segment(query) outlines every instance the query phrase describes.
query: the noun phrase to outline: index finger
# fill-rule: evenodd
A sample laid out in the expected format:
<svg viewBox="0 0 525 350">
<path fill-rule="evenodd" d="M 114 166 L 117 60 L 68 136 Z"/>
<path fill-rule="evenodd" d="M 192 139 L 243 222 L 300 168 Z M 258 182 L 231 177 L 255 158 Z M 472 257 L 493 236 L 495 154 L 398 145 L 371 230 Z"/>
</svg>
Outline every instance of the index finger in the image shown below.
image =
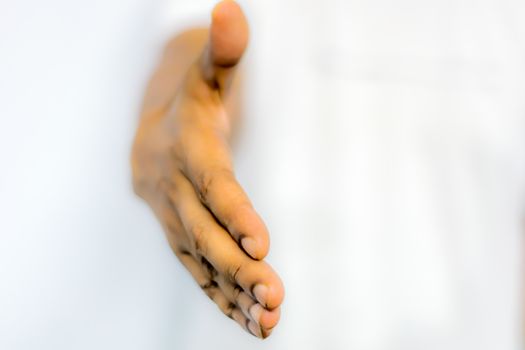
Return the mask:
<svg viewBox="0 0 525 350">
<path fill-rule="evenodd" d="M 186 147 L 185 162 L 183 171 L 193 185 L 202 203 L 210 210 L 221 225 L 225 227 L 230 234 L 248 255 L 254 259 L 261 260 L 267 255 L 269 247 L 269 235 L 265 224 L 257 213 L 245 192 L 235 178 L 229 148 L 225 140 L 211 131 L 206 132 L 202 131 L 199 137 L 191 139 L 191 147 Z"/>
</svg>

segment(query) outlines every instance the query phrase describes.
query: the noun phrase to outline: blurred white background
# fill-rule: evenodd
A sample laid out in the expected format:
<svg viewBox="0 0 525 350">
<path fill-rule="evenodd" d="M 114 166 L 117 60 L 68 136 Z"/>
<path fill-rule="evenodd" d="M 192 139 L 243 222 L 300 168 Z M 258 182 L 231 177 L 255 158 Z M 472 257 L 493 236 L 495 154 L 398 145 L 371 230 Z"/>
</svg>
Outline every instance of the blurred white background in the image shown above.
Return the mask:
<svg viewBox="0 0 525 350">
<path fill-rule="evenodd" d="M 244 334 L 217 311 L 178 263 L 150 211 L 131 191 L 129 155 L 144 86 L 167 38 L 184 27 L 206 21 L 214 0 L 0 1 L 0 349 L 189 349 L 218 348 L 402 350 L 422 349 L 501 350 L 519 349 L 521 306 L 521 243 L 524 173 L 524 5 L 517 1 L 311 1 L 261 2 L 242 1 L 252 25 L 253 40 L 246 60 L 250 77 L 246 129 L 237 152 L 239 177 L 272 231 L 272 260 L 288 288 L 282 324 L 269 340 L 261 342 Z"/>
<path fill-rule="evenodd" d="M 161 1 L 51 1 L 0 1 L 0 121 L 0 157 L 2 165 L 0 175 L 0 349 L 162 349 L 173 343 L 173 322 L 165 318 L 166 308 L 176 312 L 174 301 L 180 291 L 179 284 L 192 282 L 175 278 L 181 272 L 156 223 L 145 206 L 135 198 L 130 187 L 129 153 L 145 82 L 159 53 L 161 37 L 156 33 Z"/>
</svg>

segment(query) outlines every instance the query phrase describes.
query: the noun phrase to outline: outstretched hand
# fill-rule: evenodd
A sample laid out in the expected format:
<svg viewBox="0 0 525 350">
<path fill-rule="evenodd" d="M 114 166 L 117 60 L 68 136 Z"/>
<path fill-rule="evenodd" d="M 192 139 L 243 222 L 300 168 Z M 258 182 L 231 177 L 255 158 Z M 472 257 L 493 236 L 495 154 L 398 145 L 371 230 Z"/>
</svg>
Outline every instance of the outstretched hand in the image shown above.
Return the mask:
<svg viewBox="0 0 525 350">
<path fill-rule="evenodd" d="M 209 30 L 194 30 L 181 35 L 170 43 L 162 60 L 150 83 L 145 97 L 141 120 L 134 143 L 132 155 L 133 181 L 136 192 L 151 206 L 164 228 L 173 251 L 202 289 L 218 306 L 223 313 L 236 321 L 246 330 L 258 337 L 267 337 L 278 322 L 284 293 L 283 285 L 278 276 L 263 259 L 268 254 L 269 238 L 267 228 L 234 176 L 229 140 L 233 124 L 233 102 L 237 97 L 235 70 L 246 48 L 249 35 L 247 21 L 241 9 L 234 1 L 227 0 L 219 3 L 212 12 L 212 22 Z"/>
</svg>

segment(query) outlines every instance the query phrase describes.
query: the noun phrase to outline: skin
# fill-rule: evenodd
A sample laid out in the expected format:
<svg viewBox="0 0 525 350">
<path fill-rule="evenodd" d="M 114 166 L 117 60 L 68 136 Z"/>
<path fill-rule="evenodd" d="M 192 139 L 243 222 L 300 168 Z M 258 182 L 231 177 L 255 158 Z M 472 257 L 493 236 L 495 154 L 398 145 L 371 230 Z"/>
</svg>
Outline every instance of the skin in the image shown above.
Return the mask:
<svg viewBox="0 0 525 350">
<path fill-rule="evenodd" d="M 269 235 L 265 225 L 234 176 L 230 145 L 239 114 L 240 78 L 235 72 L 248 43 L 249 34 L 247 21 L 239 5 L 232 1 L 222 1 L 213 9 L 210 29 L 194 29 L 178 35 L 168 43 L 165 53 L 151 79 L 145 95 L 141 117 L 134 142 L 131 160 L 135 192 L 147 202 L 164 228 L 169 242 L 175 254 L 209 298 L 214 301 L 224 314 L 239 323 L 241 327 L 257 337 L 266 338 L 279 321 L 281 304 L 284 297 L 284 287 L 279 277 L 264 259 L 269 249 Z"/>
</svg>

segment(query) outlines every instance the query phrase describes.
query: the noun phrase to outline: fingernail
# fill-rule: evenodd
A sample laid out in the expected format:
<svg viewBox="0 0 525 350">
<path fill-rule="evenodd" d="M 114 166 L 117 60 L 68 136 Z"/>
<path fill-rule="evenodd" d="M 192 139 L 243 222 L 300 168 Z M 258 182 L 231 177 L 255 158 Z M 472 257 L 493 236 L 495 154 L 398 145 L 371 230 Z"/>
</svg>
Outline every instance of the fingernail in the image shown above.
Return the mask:
<svg viewBox="0 0 525 350">
<path fill-rule="evenodd" d="M 253 321 L 257 323 L 258 324 L 260 324 L 260 317 L 263 310 L 263 309 L 260 304 L 256 303 L 249 308 L 249 313 Z"/>
<path fill-rule="evenodd" d="M 265 329 L 261 328 L 262 338 L 265 339 L 270 336 L 273 330 L 274 329 Z"/>
<path fill-rule="evenodd" d="M 251 320 L 248 324 L 248 328 L 251 333 L 255 336 L 261 338 L 262 336 L 261 331 L 260 333 L 260 328 L 252 321 Z"/>
<path fill-rule="evenodd" d="M 252 258 L 256 259 L 257 257 L 257 253 L 256 255 L 257 249 L 257 244 L 255 240 L 249 237 L 246 237 L 241 240 L 241 245 L 245 252 L 249 254 Z"/>
<path fill-rule="evenodd" d="M 253 289 L 252 291 L 255 297 L 260 304 L 265 306 L 266 308 L 266 301 L 267 297 L 268 289 L 265 285 L 261 284 L 257 284 Z"/>
</svg>

